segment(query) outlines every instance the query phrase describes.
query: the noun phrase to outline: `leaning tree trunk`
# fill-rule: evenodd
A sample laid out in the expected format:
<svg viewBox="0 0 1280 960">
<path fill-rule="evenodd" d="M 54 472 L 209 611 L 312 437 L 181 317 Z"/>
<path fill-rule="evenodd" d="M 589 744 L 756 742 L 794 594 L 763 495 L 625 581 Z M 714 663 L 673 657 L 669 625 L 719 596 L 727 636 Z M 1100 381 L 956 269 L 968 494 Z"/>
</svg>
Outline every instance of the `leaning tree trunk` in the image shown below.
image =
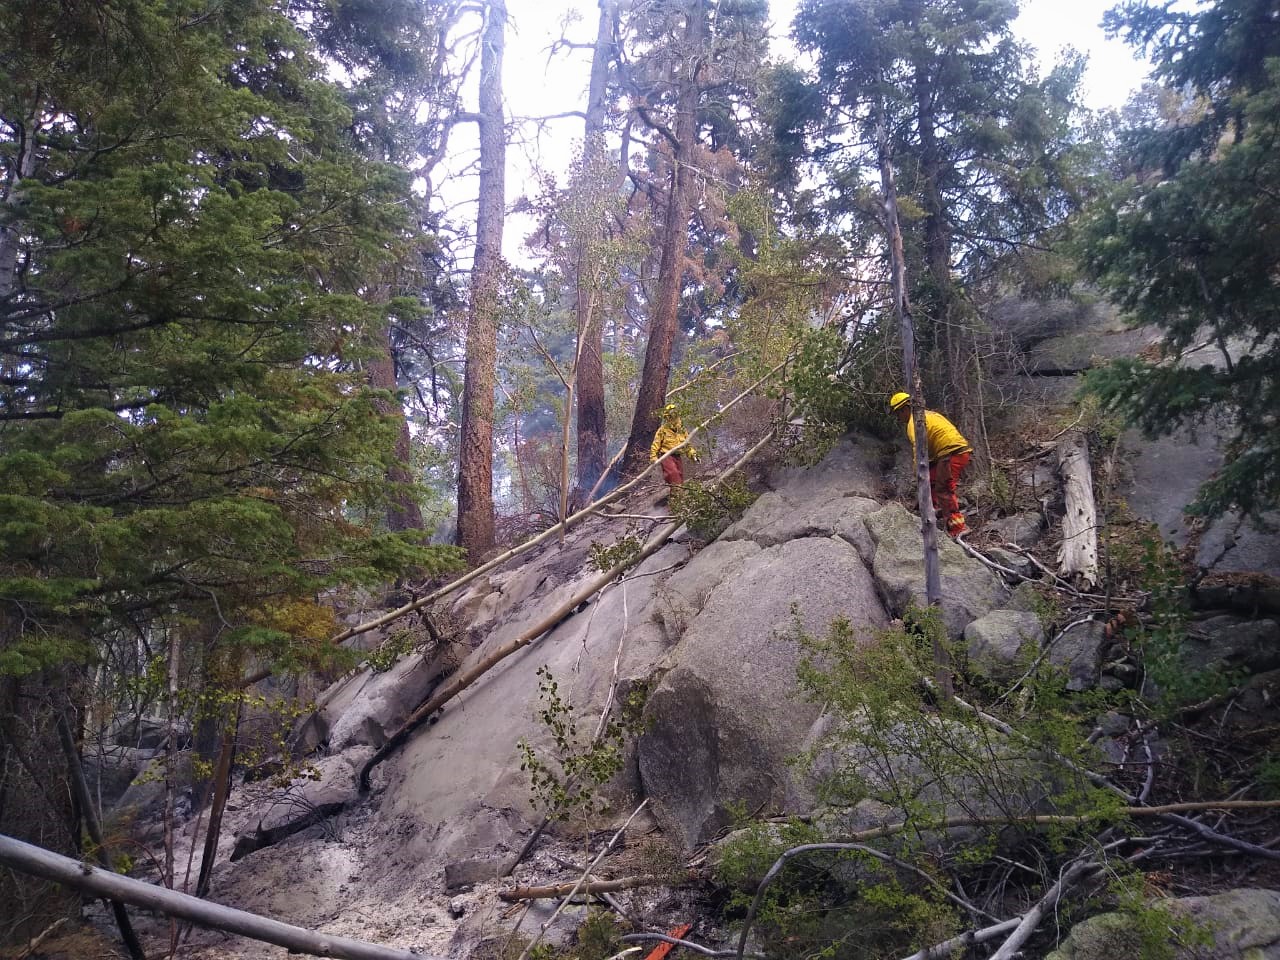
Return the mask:
<svg viewBox="0 0 1280 960">
<path fill-rule="evenodd" d="M 583 275 L 590 269 L 580 253 L 577 282 L 577 307 L 580 344 L 577 371 L 577 489 L 583 494 L 591 489 L 604 469 L 607 453 L 606 416 L 603 368 L 603 310 L 591 307 L 599 300 Z M 609 66 L 612 49 L 615 0 L 599 0 L 600 14 L 592 61 L 586 111 L 584 149 L 588 158 L 587 169 L 594 169 L 591 159 L 603 153 L 605 148 L 603 140 Z"/>
<path fill-rule="evenodd" d="M 911 390 L 914 427 L 918 504 L 921 518 L 926 594 L 928 607 L 939 607 L 941 602 L 940 567 L 937 540 L 937 524 L 932 502 L 922 381 L 919 372 L 915 349 L 915 333 L 906 293 L 905 256 L 896 197 L 896 187 L 889 146 L 883 100 L 877 104 L 877 143 L 890 255 L 894 308 L 899 322 L 903 347 L 903 387 Z M 933 655 L 935 666 L 935 680 L 945 696 L 950 696 L 953 687 L 949 657 L 936 630 L 933 635 Z"/>
<path fill-rule="evenodd" d="M 507 13 L 504 0 L 489 0 L 482 42 L 479 99 L 480 163 L 476 248 L 471 276 L 462 413 L 457 511 L 458 543 L 466 549 L 473 562 L 494 545 L 495 537 L 492 481 L 494 398 L 496 378 L 497 300 L 505 208 L 505 136 L 501 78 Z"/>
<path fill-rule="evenodd" d="M 697 132 L 698 82 L 698 57 L 705 31 L 705 8 L 702 0 L 691 3 L 685 23 L 683 45 L 686 55 L 682 63 L 671 162 L 667 203 L 662 230 L 657 297 L 652 310 L 649 335 L 632 425 L 621 467 L 623 475 L 634 475 L 645 466 L 650 444 L 657 428 L 669 380 L 672 350 L 676 331 L 680 296 L 685 269 L 685 250 L 688 241 L 689 197 Z"/>
</svg>

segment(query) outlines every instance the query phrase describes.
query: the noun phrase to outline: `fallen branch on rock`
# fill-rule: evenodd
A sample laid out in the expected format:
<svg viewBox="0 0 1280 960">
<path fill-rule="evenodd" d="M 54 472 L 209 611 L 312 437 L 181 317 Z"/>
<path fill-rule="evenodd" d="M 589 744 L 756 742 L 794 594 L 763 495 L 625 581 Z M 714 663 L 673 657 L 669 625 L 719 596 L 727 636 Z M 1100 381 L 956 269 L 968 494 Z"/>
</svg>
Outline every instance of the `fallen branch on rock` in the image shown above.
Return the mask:
<svg viewBox="0 0 1280 960">
<path fill-rule="evenodd" d="M 517 902 L 536 899 L 555 898 L 570 895 L 590 896 L 656 885 L 673 885 L 670 877 L 650 876 L 634 876 L 612 880 L 566 883 L 551 885 L 518 887 L 498 892 L 499 898 L 506 902 Z"/>
<path fill-rule="evenodd" d="M 1280 860 L 1280 852 L 1224 834 L 1172 811 L 1180 805 L 1169 805 L 1166 809 L 1138 806 L 1140 797 L 1130 793 L 1100 774 L 1082 767 L 1060 754 L 1050 751 L 1042 751 L 1045 755 L 1099 787 L 1112 792 L 1132 805 L 1123 809 L 1129 816 L 1150 815 L 1145 811 L 1151 811 L 1165 821 L 1193 831 L 1206 840 L 1264 859 Z M 1031 741 L 1004 722 L 957 697 L 951 696 L 952 701 L 1001 733 L 1035 747 Z M 1266 804 L 1272 801 L 1227 801 L 1199 809 L 1221 809 L 1237 803 Z M 936 690 L 932 681 L 925 676 L 920 681 L 927 689 Z"/>
<path fill-rule="evenodd" d="M 0 864 L 22 873 L 43 878 L 93 895 L 156 911 L 203 926 L 282 946 L 294 952 L 343 960 L 429 960 L 425 956 L 405 949 L 391 948 L 343 937 L 319 933 L 240 910 L 216 904 L 152 884 L 122 876 L 0 834 Z"/>
<path fill-rule="evenodd" d="M 623 836 L 626 830 L 634 820 L 645 808 L 649 802 L 646 797 L 637 807 L 598 854 L 554 911 L 541 926 L 536 936 L 532 939 L 519 956 L 518 960 L 526 960 L 571 899 L 576 895 L 587 882 L 589 876 Z"/>
<path fill-rule="evenodd" d="M 1086 857 L 1075 861 L 1064 871 L 1060 878 L 1022 918 L 1011 934 L 993 956 L 990 960 L 1011 960 L 1035 931 L 1047 912 L 1055 908 L 1064 895 L 1078 882 L 1100 869 L 1103 865 Z"/>
<path fill-rule="evenodd" d="M 457 673 L 423 705 L 413 712 L 401 727 L 366 761 L 359 774 L 359 790 L 368 792 L 372 770 L 394 753 L 441 708 L 487 673 L 494 666 L 548 633 L 582 604 L 611 584 L 628 569 L 660 550 L 681 525 L 678 521 L 656 530 L 638 554 L 616 564 L 606 572 L 591 580 L 535 625 L 494 651 L 470 668 Z M 736 462 L 712 481 L 712 486 L 722 482 L 735 472 L 768 443 L 772 436 L 771 430 L 754 445 Z"/>
</svg>

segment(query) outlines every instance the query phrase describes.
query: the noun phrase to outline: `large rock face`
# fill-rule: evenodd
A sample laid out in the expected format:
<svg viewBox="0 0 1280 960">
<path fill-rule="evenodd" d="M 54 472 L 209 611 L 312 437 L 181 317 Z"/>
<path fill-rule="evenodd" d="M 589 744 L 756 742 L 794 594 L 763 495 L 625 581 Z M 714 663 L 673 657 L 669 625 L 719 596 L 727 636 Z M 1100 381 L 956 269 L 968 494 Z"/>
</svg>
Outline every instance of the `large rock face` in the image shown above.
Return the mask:
<svg viewBox="0 0 1280 960">
<path fill-rule="evenodd" d="M 812 742 L 821 709 L 798 690 L 795 667 L 803 654 L 795 630 L 822 636 L 836 617 L 848 618 L 866 643 L 912 600 L 924 602 L 919 521 L 900 506 L 883 507 L 887 447 L 872 439 L 846 438 L 817 467 L 774 470 L 764 495 L 716 541 L 693 554 L 687 542 L 669 542 L 636 570 L 566 617 L 536 641 L 493 667 L 374 772 L 372 797 L 355 797 L 348 786 L 360 764 L 452 672 L 475 664 L 543 620 L 598 573 L 587 563 L 592 543 L 612 544 L 631 527 L 648 534 L 655 526 L 602 515 L 477 580 L 435 612 L 464 628 L 453 649 L 404 658 L 386 673 L 351 677 L 324 695 L 325 708 L 306 728 L 299 746 L 324 759 L 323 781 L 287 794 L 302 798 L 303 817 L 237 797 L 213 892 L 271 889 L 276 875 L 305 860 L 337 865 L 322 900 L 327 916 L 356 916 L 372 902 L 414 902 L 423 919 L 414 930 L 397 928 L 396 939 L 427 935 L 449 904 L 446 885 L 481 884 L 525 839 L 542 814 L 533 804 L 517 744 L 523 739 L 549 762 L 556 758 L 552 734 L 540 716 L 539 667 L 554 675 L 562 699 L 572 705 L 582 743 L 591 737 L 617 680 L 619 698 L 630 689 L 646 691 L 647 731 L 632 745 L 624 771 L 602 790 L 616 814 L 646 798 L 668 841 L 686 849 L 718 832 L 737 803 L 759 811 L 801 810 L 808 806 L 810 785 L 790 761 Z M 942 538 L 944 609 L 953 633 L 999 604 L 1005 591 L 988 570 Z M 633 496 L 620 513 L 665 515 L 652 492 Z M 325 925 L 313 911 L 272 900 L 282 919 Z M 312 823 L 313 811 L 341 810 L 336 823 Z M 238 839 L 244 857 L 233 864 L 226 860 Z"/>
<path fill-rule="evenodd" d="M 837 616 L 849 619 L 868 636 L 889 622 L 866 567 L 850 544 L 833 537 L 805 537 L 762 549 L 724 570 L 727 575 L 689 622 L 676 648 L 658 664 L 667 671 L 645 707 L 649 727 L 639 743 L 641 781 L 667 834 L 689 849 L 729 822 L 728 803 L 744 803 L 750 809 L 788 810 L 802 806 L 803 788 L 794 782 L 787 762 L 801 750 L 820 708 L 804 701 L 797 688 L 796 668 L 802 653 L 794 632 L 797 625 L 809 633 L 823 633 Z M 675 575 L 667 588 L 684 596 L 681 574 Z M 692 576 L 702 578 L 705 565 Z"/>
<path fill-rule="evenodd" d="M 923 549 L 919 518 L 897 504 L 891 504 L 862 518 L 875 548 L 872 567 L 876 581 L 892 613 L 899 617 L 911 603 L 923 608 L 926 604 L 923 570 Z M 999 607 L 1009 592 L 988 568 L 965 555 L 962 549 L 946 535 L 939 535 L 939 551 L 943 618 L 952 637 L 960 637 L 969 623 Z"/>
<path fill-rule="evenodd" d="M 1172 960 L 1280 960 L 1280 891 L 1257 889 L 1237 889 L 1219 895 L 1159 901 L 1157 907 L 1186 918 L 1200 935 L 1208 940 L 1207 944 L 1167 943 Z M 1066 939 L 1046 960 L 1114 960 L 1118 957 L 1140 957 L 1144 946 L 1130 918 L 1117 912 L 1094 917 L 1075 926 Z"/>
</svg>

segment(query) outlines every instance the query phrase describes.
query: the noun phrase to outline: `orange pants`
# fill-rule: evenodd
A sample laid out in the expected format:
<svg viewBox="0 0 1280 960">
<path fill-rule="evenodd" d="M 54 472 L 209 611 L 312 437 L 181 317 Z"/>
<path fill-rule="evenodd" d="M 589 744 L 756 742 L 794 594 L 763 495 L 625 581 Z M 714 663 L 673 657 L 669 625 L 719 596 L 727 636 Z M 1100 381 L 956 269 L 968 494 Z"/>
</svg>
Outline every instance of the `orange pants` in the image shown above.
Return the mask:
<svg viewBox="0 0 1280 960">
<path fill-rule="evenodd" d="M 930 480 L 932 501 L 940 524 L 944 524 L 947 533 L 953 537 L 967 530 L 964 516 L 960 511 L 957 493 L 958 480 L 962 471 L 970 464 L 971 452 L 964 452 L 941 459 L 930 465 Z M 937 476 L 937 468 L 943 460 L 950 460 L 950 470 L 948 479 L 940 483 Z"/>
<path fill-rule="evenodd" d="M 675 454 L 662 461 L 662 467 L 664 478 L 669 485 L 674 486 L 680 486 L 683 482 L 683 468 L 681 455 Z"/>
</svg>

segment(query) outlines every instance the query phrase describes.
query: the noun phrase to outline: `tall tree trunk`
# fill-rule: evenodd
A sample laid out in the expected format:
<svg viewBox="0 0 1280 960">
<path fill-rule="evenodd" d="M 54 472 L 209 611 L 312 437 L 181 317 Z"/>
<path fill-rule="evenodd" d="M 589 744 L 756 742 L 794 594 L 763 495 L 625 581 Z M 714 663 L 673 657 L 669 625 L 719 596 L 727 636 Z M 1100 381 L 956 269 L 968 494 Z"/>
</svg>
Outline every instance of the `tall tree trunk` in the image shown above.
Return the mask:
<svg viewBox="0 0 1280 960">
<path fill-rule="evenodd" d="M 380 405 L 380 412 L 396 417 L 398 433 L 394 451 L 394 459 L 387 471 L 387 478 L 393 489 L 387 511 L 387 524 L 390 531 L 422 530 L 424 526 L 420 507 L 412 492 L 413 477 L 410 468 L 412 449 L 408 423 L 402 407 L 394 402 Z M 390 391 L 394 394 L 398 387 L 395 375 L 389 328 L 382 340 L 378 355 L 371 360 L 369 366 L 370 384 L 376 389 Z"/>
<path fill-rule="evenodd" d="M 890 255 L 894 309 L 899 321 L 903 346 L 903 388 L 911 390 L 917 474 L 917 495 L 921 521 L 927 605 L 938 608 L 941 602 L 940 567 L 937 539 L 937 523 L 931 495 L 923 387 L 919 372 L 915 348 L 915 333 L 906 293 L 907 289 L 905 259 L 883 100 L 877 104 L 877 146 Z M 953 688 L 949 658 L 940 638 L 934 633 L 932 654 L 935 662 L 935 681 L 944 696 L 950 696 Z"/>
<path fill-rule="evenodd" d="M 34 106 L 17 132 L 19 140 L 17 147 L 18 158 L 16 166 L 12 168 L 9 180 L 4 186 L 3 197 L 0 201 L 6 215 L 0 217 L 0 302 L 12 294 L 15 282 L 21 218 L 13 215 L 21 200 L 23 181 L 30 177 L 34 171 L 36 154 L 36 133 L 38 125 L 38 115 Z M 39 94 L 35 94 L 34 103 L 39 103 Z"/>
<path fill-rule="evenodd" d="M 647 462 L 648 449 L 657 428 L 667 389 L 688 240 L 689 198 L 697 131 L 698 75 L 706 24 L 705 0 L 692 0 L 688 7 L 683 35 L 684 56 L 680 65 L 679 90 L 667 203 L 662 230 L 657 297 L 652 309 L 648 342 L 632 426 L 621 468 L 623 475 L 638 473 Z"/>
<path fill-rule="evenodd" d="M 164 856 L 163 865 L 163 884 L 170 889 L 174 889 L 174 877 L 176 800 L 178 769 L 178 738 L 177 727 L 181 645 L 178 627 L 169 626 L 168 666 L 168 696 L 165 777 L 165 796 L 163 820 Z"/>
<path fill-rule="evenodd" d="M 591 489 L 603 470 L 607 454 L 606 416 L 603 368 L 603 310 L 591 308 L 596 299 L 585 281 L 582 259 L 580 255 L 577 285 L 577 310 L 580 335 L 580 356 L 577 373 L 577 487 L 582 494 Z M 589 82 L 585 127 L 584 152 L 589 159 L 604 153 L 604 131 L 609 63 L 613 45 L 613 23 L 616 0 L 599 0 L 599 19 Z M 586 168 L 595 169 L 589 162 Z"/>
<path fill-rule="evenodd" d="M 494 400 L 496 377 L 496 308 L 505 208 L 505 136 L 501 78 L 507 13 L 504 0 L 489 0 L 482 40 L 479 103 L 480 165 L 476 247 L 471 278 L 462 413 L 458 497 L 458 540 L 474 563 L 495 544 L 492 479 Z"/>
</svg>

